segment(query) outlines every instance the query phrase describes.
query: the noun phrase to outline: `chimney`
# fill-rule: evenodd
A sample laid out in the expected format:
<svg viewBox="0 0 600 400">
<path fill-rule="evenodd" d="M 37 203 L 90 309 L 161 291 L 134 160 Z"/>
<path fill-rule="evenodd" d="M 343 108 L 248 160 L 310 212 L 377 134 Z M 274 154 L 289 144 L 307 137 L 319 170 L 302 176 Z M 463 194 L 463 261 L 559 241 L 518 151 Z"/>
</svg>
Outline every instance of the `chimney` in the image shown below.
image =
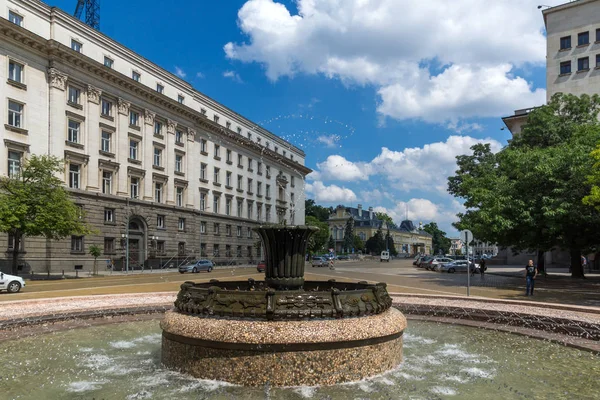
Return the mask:
<svg viewBox="0 0 600 400">
<path fill-rule="evenodd" d="M 373 217 L 373 207 L 369 207 L 369 217 L 372 221 Z"/>
<path fill-rule="evenodd" d="M 359 218 L 362 218 L 362 204 L 358 204 L 358 214 Z"/>
</svg>

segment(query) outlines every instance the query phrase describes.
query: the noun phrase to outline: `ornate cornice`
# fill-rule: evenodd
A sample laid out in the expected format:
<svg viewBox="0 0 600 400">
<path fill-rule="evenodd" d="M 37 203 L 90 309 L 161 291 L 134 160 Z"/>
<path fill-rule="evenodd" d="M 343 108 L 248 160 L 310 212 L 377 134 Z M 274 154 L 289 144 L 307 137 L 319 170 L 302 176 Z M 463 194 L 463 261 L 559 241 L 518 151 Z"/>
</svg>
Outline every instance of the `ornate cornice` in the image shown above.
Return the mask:
<svg viewBox="0 0 600 400">
<path fill-rule="evenodd" d="M 188 141 L 192 142 L 196 141 L 195 140 L 196 131 L 194 129 L 190 128 L 188 128 L 187 139 Z"/>
<path fill-rule="evenodd" d="M 81 70 L 84 74 L 89 74 L 118 87 L 122 90 L 132 95 L 154 103 L 156 106 L 174 113 L 195 123 L 196 127 L 221 136 L 243 147 L 247 150 L 258 154 L 265 159 L 284 166 L 303 175 L 313 172 L 310 168 L 290 160 L 243 137 L 230 130 L 225 128 L 210 120 L 199 112 L 146 86 L 115 70 L 105 66 L 100 62 L 73 50 L 66 46 L 52 39 L 47 40 L 27 30 L 4 19 L 0 18 L 0 33 L 13 40 L 20 42 L 29 47 L 48 56 L 53 66 L 57 62 L 61 62 L 72 68 Z M 65 83 L 57 70 L 53 68 L 58 73 L 53 84 L 64 89 Z M 119 105 L 119 112 L 123 113 L 123 107 L 127 106 L 127 114 L 130 103 L 120 98 Z M 305 154 L 298 149 L 298 153 Z"/>
</svg>

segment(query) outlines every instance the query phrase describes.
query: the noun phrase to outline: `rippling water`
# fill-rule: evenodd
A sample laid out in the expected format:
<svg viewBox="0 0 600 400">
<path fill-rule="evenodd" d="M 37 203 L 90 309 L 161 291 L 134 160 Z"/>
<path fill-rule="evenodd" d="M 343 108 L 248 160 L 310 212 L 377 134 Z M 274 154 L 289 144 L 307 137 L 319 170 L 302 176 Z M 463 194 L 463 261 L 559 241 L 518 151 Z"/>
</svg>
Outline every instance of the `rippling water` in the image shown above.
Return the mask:
<svg viewBox="0 0 600 400">
<path fill-rule="evenodd" d="M 78 329 L 16 340 L 2 343 L 0 351 L 0 399 L 295 399 L 503 399 L 599 399 L 600 358 L 590 353 L 524 337 L 472 328 L 414 321 L 410 321 L 404 336 L 404 361 L 398 368 L 383 375 L 359 382 L 328 387 L 262 388 L 244 388 L 222 382 L 202 380 L 164 369 L 160 363 L 161 332 L 157 321 L 144 321 Z"/>
</svg>

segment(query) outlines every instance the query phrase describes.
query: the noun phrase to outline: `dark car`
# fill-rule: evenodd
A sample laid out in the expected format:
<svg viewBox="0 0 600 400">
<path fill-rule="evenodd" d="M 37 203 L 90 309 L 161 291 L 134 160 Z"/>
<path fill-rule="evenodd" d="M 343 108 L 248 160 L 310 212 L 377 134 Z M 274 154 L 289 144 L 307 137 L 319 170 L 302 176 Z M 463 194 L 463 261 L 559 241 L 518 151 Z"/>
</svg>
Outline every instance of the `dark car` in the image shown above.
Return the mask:
<svg viewBox="0 0 600 400">
<path fill-rule="evenodd" d="M 265 272 L 266 268 L 266 264 L 264 260 L 262 261 L 260 261 L 257 265 L 257 270 L 260 274 L 260 272 Z"/>
<path fill-rule="evenodd" d="M 212 271 L 214 266 L 213 262 L 209 260 L 203 259 L 189 264 L 183 265 L 178 268 L 179 272 L 182 273 L 188 272 L 197 273 L 201 271 L 205 271 L 210 272 Z"/>
</svg>

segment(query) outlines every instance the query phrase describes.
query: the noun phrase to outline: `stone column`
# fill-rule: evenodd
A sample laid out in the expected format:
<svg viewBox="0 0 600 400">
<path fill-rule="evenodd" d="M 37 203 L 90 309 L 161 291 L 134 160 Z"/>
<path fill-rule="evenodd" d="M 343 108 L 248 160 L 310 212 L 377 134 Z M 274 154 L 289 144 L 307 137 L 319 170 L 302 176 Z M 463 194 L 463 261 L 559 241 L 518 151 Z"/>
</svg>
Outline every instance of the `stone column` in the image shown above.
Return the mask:
<svg viewBox="0 0 600 400">
<path fill-rule="evenodd" d="M 85 123 L 85 131 L 83 136 L 85 141 L 85 149 L 90 158 L 87 170 L 87 190 L 99 192 L 101 186 L 100 184 L 101 180 L 100 173 L 98 169 L 98 162 L 101 139 L 99 126 L 100 118 L 100 102 L 101 90 L 91 85 L 87 85 L 87 106 L 85 109 L 86 122 Z M 115 175 L 112 180 L 115 181 L 117 177 Z"/>
<path fill-rule="evenodd" d="M 165 199 L 167 204 L 175 204 L 173 181 L 175 165 L 175 151 L 176 147 L 175 142 L 175 132 L 177 124 L 176 121 L 168 119 L 167 124 L 167 134 L 165 139 L 166 145 L 164 157 L 165 163 L 165 170 L 166 174 L 169 178 L 169 181 L 165 183 Z"/>
<path fill-rule="evenodd" d="M 116 129 L 115 133 L 116 137 L 115 144 L 115 151 L 117 162 L 121 164 L 122 168 L 118 176 L 118 182 L 119 194 L 129 196 L 129 184 L 128 169 L 125 167 L 128 165 L 129 149 L 128 127 L 129 125 L 129 113 L 130 103 L 121 98 L 118 98 L 117 105 L 117 113 L 115 123 Z"/>
<path fill-rule="evenodd" d="M 199 154 L 199 149 L 196 149 L 196 144 L 195 140 L 196 132 L 194 129 L 188 128 L 187 139 L 185 163 L 186 163 L 185 168 L 186 178 L 189 183 L 186 189 L 186 208 L 195 208 L 197 204 L 199 204 L 197 185 L 199 178 L 199 171 L 200 165 L 194 157 L 195 154 Z"/>
<path fill-rule="evenodd" d="M 66 96 L 65 91 L 66 89 L 67 75 L 52 67 L 48 69 L 49 95 L 49 124 L 50 128 L 48 140 L 48 154 L 59 157 L 60 159 L 64 158 L 64 151 L 66 136 L 67 124 L 65 116 L 66 104 Z M 64 180 L 64 175 L 59 177 Z"/>
</svg>

